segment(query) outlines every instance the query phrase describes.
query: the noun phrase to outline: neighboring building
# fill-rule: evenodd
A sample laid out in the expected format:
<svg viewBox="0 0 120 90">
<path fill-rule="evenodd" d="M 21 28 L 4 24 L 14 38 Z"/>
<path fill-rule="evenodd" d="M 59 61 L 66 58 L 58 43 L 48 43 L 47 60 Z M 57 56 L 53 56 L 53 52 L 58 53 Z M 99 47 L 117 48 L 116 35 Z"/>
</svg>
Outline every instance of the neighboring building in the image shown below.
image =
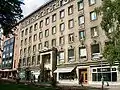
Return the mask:
<svg viewBox="0 0 120 90">
<path fill-rule="evenodd" d="M 4 36 L 4 38 L 3 42 L 4 42 L 2 46 L 3 47 L 2 56 L 2 60 L 0 74 L 2 74 L 2 78 L 15 78 L 17 73 L 17 71 L 19 60 L 19 41 L 17 33 L 19 32 L 17 28 L 16 30 L 13 34 L 9 34 L 9 36 L 7 37 Z"/>
<path fill-rule="evenodd" d="M 97 7 L 101 5 L 102 0 L 50 0 L 50 1 L 43 5 L 41 7 L 19 22 L 20 26 L 20 40 L 21 44 L 20 49 L 20 66 L 23 71 L 29 68 L 38 79 L 38 74 L 45 76 L 41 76 L 47 80 L 48 80 L 54 75 L 55 75 L 58 82 L 60 83 L 64 83 L 79 84 L 81 74 L 83 76 L 83 80 L 85 84 L 101 84 L 101 79 L 102 75 L 104 76 L 105 80 L 109 81 L 110 84 L 120 84 L 120 73 L 118 70 L 118 65 L 117 65 L 110 67 L 108 63 L 107 63 L 105 59 L 100 57 L 103 51 L 105 43 L 107 43 L 107 39 L 104 32 L 100 27 L 101 17 L 97 15 L 95 11 L 94 12 L 95 7 Z M 23 74 L 22 71 L 21 74 Z M 40 73 L 41 70 L 41 74 Z"/>
</svg>

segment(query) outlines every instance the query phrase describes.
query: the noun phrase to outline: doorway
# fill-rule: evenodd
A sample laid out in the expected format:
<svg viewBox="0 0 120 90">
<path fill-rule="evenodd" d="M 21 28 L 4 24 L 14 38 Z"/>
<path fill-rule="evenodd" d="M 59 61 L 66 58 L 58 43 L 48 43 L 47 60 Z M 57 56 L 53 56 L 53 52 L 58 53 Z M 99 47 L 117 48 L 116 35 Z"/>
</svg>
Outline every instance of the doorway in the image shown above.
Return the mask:
<svg viewBox="0 0 120 90">
<path fill-rule="evenodd" d="M 87 84 L 88 80 L 88 78 L 87 69 L 79 69 L 79 81 L 80 81 L 80 76 L 82 76 L 83 80 L 83 84 Z M 79 83 L 80 83 L 80 82 L 79 82 Z"/>
</svg>

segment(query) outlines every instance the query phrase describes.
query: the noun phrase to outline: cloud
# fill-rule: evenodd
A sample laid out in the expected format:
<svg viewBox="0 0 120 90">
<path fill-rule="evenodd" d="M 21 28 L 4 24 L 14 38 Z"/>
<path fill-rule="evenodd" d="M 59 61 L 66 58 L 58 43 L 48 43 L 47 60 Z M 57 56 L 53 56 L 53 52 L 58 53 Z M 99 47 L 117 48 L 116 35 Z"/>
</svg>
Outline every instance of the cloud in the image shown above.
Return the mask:
<svg viewBox="0 0 120 90">
<path fill-rule="evenodd" d="M 23 15 L 26 16 L 33 12 L 35 10 L 46 2 L 46 0 L 25 0 L 23 1 L 25 5 L 23 5 L 21 6 L 23 11 Z"/>
</svg>

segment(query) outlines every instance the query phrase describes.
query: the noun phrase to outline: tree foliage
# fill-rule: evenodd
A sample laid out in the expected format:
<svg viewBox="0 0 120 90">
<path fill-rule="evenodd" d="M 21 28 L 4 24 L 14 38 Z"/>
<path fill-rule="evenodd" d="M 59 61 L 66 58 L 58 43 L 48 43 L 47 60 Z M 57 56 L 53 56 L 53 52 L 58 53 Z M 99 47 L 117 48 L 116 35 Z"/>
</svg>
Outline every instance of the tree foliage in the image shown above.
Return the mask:
<svg viewBox="0 0 120 90">
<path fill-rule="evenodd" d="M 21 5 L 24 3 L 19 0 L 0 0 L 0 29 L 3 29 L 3 33 L 6 37 L 7 34 L 13 32 L 11 30 L 16 24 L 19 19 L 21 19 L 22 15 L 23 17 L 22 12 Z"/>
<path fill-rule="evenodd" d="M 119 67 L 120 65 L 120 0 L 103 0 L 102 3 L 102 5 L 100 7 L 96 8 L 96 10 L 102 17 L 101 25 L 102 29 L 106 32 L 105 33 L 108 38 L 109 43 L 106 45 L 105 46 L 103 54 L 104 58 L 106 58 L 110 64 L 110 65 L 114 65 L 116 61 L 119 63 Z"/>
</svg>

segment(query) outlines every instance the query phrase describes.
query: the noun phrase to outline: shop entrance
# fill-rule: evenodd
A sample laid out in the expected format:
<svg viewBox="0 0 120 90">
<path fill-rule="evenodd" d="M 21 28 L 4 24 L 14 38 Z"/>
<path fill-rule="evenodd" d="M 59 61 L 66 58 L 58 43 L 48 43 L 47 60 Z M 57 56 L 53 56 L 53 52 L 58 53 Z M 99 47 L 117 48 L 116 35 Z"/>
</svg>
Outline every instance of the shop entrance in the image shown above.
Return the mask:
<svg viewBox="0 0 120 90">
<path fill-rule="evenodd" d="M 87 84 L 88 80 L 88 79 L 87 75 L 88 77 L 87 73 L 87 69 L 79 69 L 79 84 L 80 82 L 81 77 L 84 84 Z"/>
</svg>

